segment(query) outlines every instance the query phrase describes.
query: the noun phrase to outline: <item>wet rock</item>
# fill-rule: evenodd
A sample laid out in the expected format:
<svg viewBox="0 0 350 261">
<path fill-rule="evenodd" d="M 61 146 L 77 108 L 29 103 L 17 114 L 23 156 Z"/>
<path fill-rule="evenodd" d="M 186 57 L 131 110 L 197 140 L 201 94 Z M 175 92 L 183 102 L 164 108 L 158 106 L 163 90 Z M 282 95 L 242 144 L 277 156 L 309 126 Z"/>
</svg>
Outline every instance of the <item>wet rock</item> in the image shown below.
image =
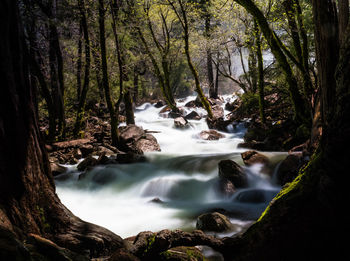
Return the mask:
<svg viewBox="0 0 350 261">
<path fill-rule="evenodd" d="M 247 176 L 244 171 L 242 167 L 240 166 L 235 162 L 231 160 L 224 160 L 219 162 L 218 166 L 219 170 L 219 177 L 223 179 L 227 179 L 233 183 L 235 187 L 240 188 L 245 187 L 248 185 L 248 181 Z"/>
<path fill-rule="evenodd" d="M 244 143 L 239 143 L 237 147 L 239 148 L 243 148 L 257 150 L 264 151 L 266 148 L 266 144 L 265 142 L 261 142 L 253 140 L 254 141 L 242 142 Z"/>
<path fill-rule="evenodd" d="M 227 121 L 222 118 L 207 118 L 207 122 L 209 129 L 214 129 L 220 131 L 227 132 L 227 126 L 231 124 L 233 122 L 231 121 Z"/>
<path fill-rule="evenodd" d="M 243 161 L 246 166 L 251 166 L 255 164 L 262 164 L 263 166 L 264 167 L 260 170 L 265 174 L 272 175 L 273 173 L 271 168 L 269 158 L 264 155 L 255 151 L 247 151 L 241 154 Z"/>
<path fill-rule="evenodd" d="M 202 107 L 202 104 L 198 96 L 195 100 L 190 101 L 185 104 L 185 107 L 192 108 L 198 107 Z"/>
<path fill-rule="evenodd" d="M 304 162 L 303 158 L 301 154 L 291 154 L 286 157 L 286 159 L 282 161 L 278 168 L 277 173 L 276 175 L 278 184 L 282 186 L 289 182 L 293 181 L 297 176 L 300 169 Z"/>
<path fill-rule="evenodd" d="M 224 117 L 224 109 L 219 105 L 214 105 L 213 107 L 212 105 L 212 110 L 214 120 L 215 119 L 219 119 Z"/>
<path fill-rule="evenodd" d="M 98 160 L 91 156 L 89 156 L 83 160 L 77 167 L 78 170 L 80 171 L 84 171 L 88 169 L 89 168 L 96 166 L 98 164 Z"/>
<path fill-rule="evenodd" d="M 229 180 L 225 178 L 220 178 L 217 185 L 219 193 L 220 193 L 224 196 L 229 197 L 233 195 L 236 191 L 235 185 Z"/>
<path fill-rule="evenodd" d="M 221 134 L 214 130 L 209 130 L 205 131 L 201 131 L 199 135 L 201 139 L 206 140 L 218 140 L 225 137 L 223 134 Z"/>
<path fill-rule="evenodd" d="M 145 132 L 142 128 L 135 125 L 127 125 L 129 126 L 124 126 L 119 128 L 120 134 L 120 144 L 122 149 L 127 152 L 130 152 L 138 154 L 143 154 L 144 152 L 155 151 L 160 151 L 160 147 L 155 137 L 151 134 Z"/>
<path fill-rule="evenodd" d="M 183 117 L 179 117 L 174 119 L 174 124 L 175 128 L 184 129 L 184 128 L 188 128 L 189 126 L 188 121 Z"/>
<path fill-rule="evenodd" d="M 226 232 L 234 230 L 234 226 L 226 216 L 217 212 L 213 212 L 215 213 L 208 213 L 200 215 L 197 219 L 196 226 L 196 228 L 201 230 L 203 231 L 222 232 Z"/>
<path fill-rule="evenodd" d="M 119 249 L 118 251 L 114 252 L 110 258 L 109 257 L 108 261 L 140 261 L 140 259 L 132 254 L 128 251 L 125 249 Z"/>
<path fill-rule="evenodd" d="M 269 160 L 266 156 L 262 154 L 257 152 L 258 151 L 247 151 L 241 154 L 243 161 L 246 164 L 244 165 L 250 166 L 256 164 L 262 164 L 267 165 L 269 164 Z"/>
<path fill-rule="evenodd" d="M 271 201 L 277 193 L 277 191 L 268 190 L 256 189 L 250 189 L 252 190 L 247 190 L 239 192 L 235 198 L 236 201 L 243 203 L 251 203 L 255 204 L 264 203 Z"/>
<path fill-rule="evenodd" d="M 146 134 L 143 136 L 135 142 L 135 146 L 137 151 L 142 151 L 143 153 L 147 152 L 156 151 L 161 151 L 161 150 L 156 138 L 151 134 Z"/>
<path fill-rule="evenodd" d="M 103 146 L 98 146 L 97 151 L 98 154 L 101 155 L 103 154 L 107 156 L 110 156 L 115 154 L 115 152 L 111 150 L 110 149 Z"/>
<path fill-rule="evenodd" d="M 180 247 L 175 247 L 161 253 L 160 254 L 160 260 L 175 261 L 194 261 L 205 260 L 205 258 L 202 254 L 199 249 L 195 247 L 179 246 Z"/>
<path fill-rule="evenodd" d="M 67 168 L 59 164 L 55 163 L 50 163 L 51 171 L 53 176 L 57 176 L 67 171 Z"/>
<path fill-rule="evenodd" d="M 200 120 L 201 118 L 201 117 L 197 112 L 193 111 L 191 112 L 187 115 L 185 117 L 186 120 Z"/>
<path fill-rule="evenodd" d="M 164 203 L 162 200 L 157 197 L 158 198 L 155 198 L 149 201 L 151 203 L 155 203 L 160 204 Z"/>
<path fill-rule="evenodd" d="M 222 241 L 212 236 L 207 235 L 200 230 L 196 230 L 191 233 L 178 230 L 173 231 L 167 230 L 163 230 L 157 233 L 153 233 L 148 231 L 139 233 L 136 237 L 131 248 L 131 252 L 142 260 L 159 260 L 159 254 L 171 248 L 179 246 L 187 246 L 206 245 L 212 247 L 213 249 L 217 249 L 222 247 Z"/>
<path fill-rule="evenodd" d="M 130 153 L 121 153 L 117 155 L 116 160 L 118 163 L 123 164 L 127 164 L 141 162 L 146 162 L 146 158 L 142 155 L 137 154 L 129 152 Z"/>
<path fill-rule="evenodd" d="M 79 148 L 82 153 L 82 158 L 84 158 L 93 153 L 94 149 L 95 148 L 91 145 L 89 144 L 85 144 L 87 145 L 84 145 Z"/>
<path fill-rule="evenodd" d="M 160 108 L 166 105 L 166 103 L 164 101 L 160 100 L 154 104 L 155 109 L 156 108 Z"/>
<path fill-rule="evenodd" d="M 159 112 L 160 114 L 165 113 L 171 111 L 171 108 L 168 106 L 165 107 Z"/>
</svg>

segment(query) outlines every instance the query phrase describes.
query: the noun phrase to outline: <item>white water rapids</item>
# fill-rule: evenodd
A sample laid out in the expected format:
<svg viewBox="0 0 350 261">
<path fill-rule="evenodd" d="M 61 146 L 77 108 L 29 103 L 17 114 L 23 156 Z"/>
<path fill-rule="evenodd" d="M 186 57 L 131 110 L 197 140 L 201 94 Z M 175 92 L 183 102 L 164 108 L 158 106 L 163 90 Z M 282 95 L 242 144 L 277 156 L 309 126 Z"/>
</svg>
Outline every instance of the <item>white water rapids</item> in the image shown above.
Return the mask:
<svg viewBox="0 0 350 261">
<path fill-rule="evenodd" d="M 215 141 L 204 141 L 197 136 L 201 131 L 208 129 L 205 120 L 191 121 L 191 128 L 184 130 L 174 129 L 174 119 L 163 118 L 159 114 L 161 108 L 157 109 L 152 104 L 145 104 L 137 108 L 135 115 L 137 125 L 154 132 L 162 151 L 145 154 L 149 162 L 143 163 L 98 166 L 91 170 L 84 179 L 78 180 L 79 173 L 74 166 L 69 168 L 71 172 L 69 179 L 62 181 L 56 181 L 58 195 L 63 203 L 76 215 L 82 219 L 105 227 L 124 238 L 135 235 L 142 231 L 159 231 L 163 229 L 178 229 L 191 230 L 195 229 L 196 219 L 200 214 L 215 210 L 222 210 L 230 216 L 231 221 L 239 227 L 243 226 L 248 222 L 257 218 L 280 188 L 274 185 L 270 178 L 260 172 L 261 166 L 257 165 L 246 169 L 250 185 L 248 189 L 240 190 L 231 197 L 226 197 L 218 192 L 218 161 L 225 159 L 231 159 L 244 166 L 240 154 L 246 149 L 237 149 L 237 145 L 241 142 L 245 131 L 243 124 L 229 128 L 231 133 L 223 133 L 225 138 Z M 263 202 L 249 202 L 239 195 L 248 191 L 257 191 L 263 194 Z M 276 162 L 286 156 L 282 153 L 265 153 L 271 160 Z M 190 97 L 177 105 L 182 106 L 188 101 L 196 97 Z M 158 197 L 162 202 L 149 202 Z M 204 115 L 204 110 L 196 109 L 199 114 Z"/>
</svg>

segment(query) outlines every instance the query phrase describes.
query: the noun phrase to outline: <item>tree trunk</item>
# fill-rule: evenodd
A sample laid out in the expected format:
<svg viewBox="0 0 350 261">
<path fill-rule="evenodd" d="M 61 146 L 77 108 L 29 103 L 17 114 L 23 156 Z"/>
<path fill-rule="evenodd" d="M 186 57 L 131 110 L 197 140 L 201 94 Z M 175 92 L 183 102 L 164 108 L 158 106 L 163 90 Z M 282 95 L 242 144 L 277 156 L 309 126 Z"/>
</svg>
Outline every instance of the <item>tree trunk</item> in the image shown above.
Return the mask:
<svg viewBox="0 0 350 261">
<path fill-rule="evenodd" d="M 81 22 L 80 21 L 79 31 L 78 48 L 78 52 L 77 69 L 77 100 L 79 103 L 82 90 L 81 78 L 82 64 L 82 37 L 83 35 Z"/>
<path fill-rule="evenodd" d="M 100 40 L 101 55 L 102 75 L 102 81 L 105 93 L 105 97 L 111 120 L 111 130 L 112 146 L 118 147 L 119 136 L 118 133 L 118 120 L 112 100 L 110 92 L 108 76 L 107 57 L 106 51 L 105 28 L 105 17 L 104 0 L 99 0 L 99 18 Z"/>
<path fill-rule="evenodd" d="M 327 129 L 331 120 L 332 120 L 334 111 L 333 112 L 334 105 L 336 101 L 335 92 L 336 87 L 335 74 L 336 69 L 339 58 L 339 44 L 338 27 L 337 8 L 334 0 L 330 0 L 318 1 L 314 0 L 313 5 L 315 32 L 316 44 L 317 62 L 317 66 L 319 77 L 319 84 L 321 92 L 321 104 L 323 127 L 323 135 L 327 135 Z"/>
<path fill-rule="evenodd" d="M 61 246 L 90 257 L 106 255 L 123 246 L 121 238 L 103 228 L 84 222 L 72 214 L 60 201 L 55 192 L 55 186 L 51 172 L 47 155 L 38 129 L 33 100 L 34 93 L 29 78 L 29 59 L 25 44 L 23 28 L 20 22 L 17 1 L 9 0 L 3 0 L 0 4 L 0 15 L 4 21 L 0 25 L 0 57 L 0 76 L 2 80 L 2 94 L 0 98 L 0 221 L 1 232 L 5 230 L 21 240 L 25 240 L 30 232 L 48 238 Z M 27 259 L 29 250 L 23 247 L 12 250 L 16 256 L 20 252 L 27 252 Z M 0 256 L 3 256 L 4 246 L 0 244 Z M 0 233 L 0 241 L 4 234 Z"/>
<path fill-rule="evenodd" d="M 339 39 L 340 43 L 342 43 L 345 36 L 346 31 L 349 21 L 349 0 L 338 0 L 339 18 Z"/>
<path fill-rule="evenodd" d="M 206 50 L 207 58 L 207 75 L 208 79 L 209 95 L 210 98 L 217 98 L 217 93 L 215 92 L 214 77 L 213 68 L 212 55 L 212 51 L 210 47 L 207 47 L 207 52 Z M 205 7 L 206 11 L 205 18 L 205 37 L 207 38 L 207 42 L 209 42 L 210 38 L 210 34 L 211 28 L 210 24 L 211 22 L 211 16 L 209 12 L 207 7 Z M 208 5 L 210 4 L 209 1 L 204 4 Z"/>
<path fill-rule="evenodd" d="M 198 73 L 192 61 L 190 53 L 189 44 L 189 28 L 186 11 L 184 7 L 184 3 L 180 0 L 176 1 L 179 3 L 180 9 L 181 14 L 178 12 L 173 2 L 172 2 L 168 0 L 168 2 L 172 7 L 172 8 L 176 14 L 181 24 L 184 31 L 183 34 L 184 41 L 185 45 L 184 47 L 187 60 L 190 70 L 194 78 L 195 82 L 195 89 L 200 99 L 203 106 L 206 110 L 208 115 L 208 118 L 211 119 L 213 118 L 213 112 L 212 112 L 210 104 L 205 96 L 201 87 Z"/>
<path fill-rule="evenodd" d="M 258 67 L 258 83 L 259 105 L 260 118 L 262 123 L 265 124 L 266 120 L 265 115 L 265 111 L 264 90 L 264 77 L 263 58 L 261 42 L 261 35 L 260 31 L 256 22 L 255 21 L 255 26 L 256 46 L 257 51 Z"/>
<path fill-rule="evenodd" d="M 82 121 L 83 118 L 85 113 L 85 108 L 87 93 L 89 88 L 90 72 L 91 55 L 90 54 L 90 43 L 88 30 L 88 26 L 86 18 L 86 13 L 84 0 L 78 0 L 79 9 L 81 18 L 81 25 L 83 30 L 84 36 L 85 59 L 85 63 L 84 82 L 79 101 L 76 120 L 74 130 L 74 136 L 76 137 L 78 136 L 81 129 Z"/>
</svg>

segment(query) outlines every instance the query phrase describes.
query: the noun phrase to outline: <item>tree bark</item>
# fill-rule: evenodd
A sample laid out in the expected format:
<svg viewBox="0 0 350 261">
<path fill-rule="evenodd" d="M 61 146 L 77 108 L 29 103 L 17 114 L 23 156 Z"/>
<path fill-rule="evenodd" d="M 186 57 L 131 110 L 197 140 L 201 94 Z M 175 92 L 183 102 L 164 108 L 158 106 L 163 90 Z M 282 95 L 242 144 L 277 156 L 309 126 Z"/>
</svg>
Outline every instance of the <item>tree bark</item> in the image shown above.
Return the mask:
<svg viewBox="0 0 350 261">
<path fill-rule="evenodd" d="M 336 101 L 335 90 L 336 88 L 335 73 L 339 58 L 339 42 L 337 8 L 334 0 L 327 0 L 321 1 L 313 0 L 313 7 L 315 30 L 315 37 L 318 41 L 315 41 L 317 57 L 317 66 L 319 77 L 319 87 L 320 85 L 322 103 L 321 104 L 323 127 L 323 135 L 327 135 L 327 129 L 331 120 L 332 120 L 334 111 L 333 110 Z"/>
<path fill-rule="evenodd" d="M 342 43 L 345 36 L 346 31 L 349 21 L 349 0 L 338 0 L 339 18 L 339 39 L 340 43 Z"/>
<path fill-rule="evenodd" d="M 88 253 L 89 257 L 107 255 L 124 245 L 122 239 L 106 229 L 85 222 L 74 216 L 60 201 L 55 192 L 55 186 L 50 168 L 47 154 L 39 132 L 35 110 L 33 87 L 30 84 L 28 67 L 30 63 L 18 10 L 17 1 L 9 0 L 2 0 L 0 4 L 0 15 L 4 21 L 0 25 L 0 57 L 0 76 L 2 80 L 2 94 L 0 98 L 0 223 L 1 231 L 6 230 L 21 240 L 25 240 L 30 232 L 48 238 L 61 246 L 82 254 Z M 3 245 L 0 245 L 0 256 L 3 256 Z M 28 251 L 22 246 L 22 251 Z M 0 239 L 5 234 L 1 233 Z"/>
</svg>

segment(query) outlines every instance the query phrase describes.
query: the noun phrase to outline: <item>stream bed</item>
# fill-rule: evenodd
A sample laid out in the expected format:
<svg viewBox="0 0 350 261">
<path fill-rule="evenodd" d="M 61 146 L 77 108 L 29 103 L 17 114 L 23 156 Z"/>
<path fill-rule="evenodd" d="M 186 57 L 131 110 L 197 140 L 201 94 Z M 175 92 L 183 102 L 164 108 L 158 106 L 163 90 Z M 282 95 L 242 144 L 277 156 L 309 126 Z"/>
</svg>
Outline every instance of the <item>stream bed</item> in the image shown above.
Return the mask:
<svg viewBox="0 0 350 261">
<path fill-rule="evenodd" d="M 245 130 L 243 123 L 228 128 L 230 133 L 222 133 L 226 137 L 216 141 L 208 141 L 200 139 L 199 132 L 208 129 L 205 119 L 198 121 L 190 120 L 191 127 L 187 129 L 174 129 L 174 120 L 162 117 L 159 113 L 162 108 L 156 108 L 150 104 L 146 103 L 136 109 L 135 115 L 136 125 L 141 126 L 145 129 L 153 131 L 162 151 L 158 152 L 146 153 L 147 162 L 141 163 L 98 166 L 89 171 L 83 180 L 77 179 L 81 173 L 77 171 L 76 166 L 69 166 L 70 177 L 64 181 L 56 180 L 57 192 L 61 200 L 74 214 L 82 219 L 105 227 L 124 238 L 137 235 L 140 231 L 159 231 L 163 229 L 182 229 L 188 231 L 194 230 L 197 217 L 201 214 L 215 210 L 227 213 L 231 221 L 237 228 L 231 235 L 238 232 L 252 221 L 256 220 L 280 189 L 274 182 L 274 178 L 262 173 L 262 165 L 244 166 L 241 155 L 247 149 L 237 148 L 238 144 L 243 141 Z M 232 159 L 244 168 L 248 176 L 249 188 L 241 189 L 231 196 L 226 196 L 218 190 L 218 164 L 220 160 Z M 286 157 L 287 153 L 275 152 L 264 153 L 275 166 Z M 178 103 L 180 107 L 196 97 L 190 97 Z M 195 108 L 200 115 L 206 115 L 204 110 Z M 259 194 L 259 200 L 254 199 Z M 221 234 L 216 236 L 225 236 Z"/>
</svg>

